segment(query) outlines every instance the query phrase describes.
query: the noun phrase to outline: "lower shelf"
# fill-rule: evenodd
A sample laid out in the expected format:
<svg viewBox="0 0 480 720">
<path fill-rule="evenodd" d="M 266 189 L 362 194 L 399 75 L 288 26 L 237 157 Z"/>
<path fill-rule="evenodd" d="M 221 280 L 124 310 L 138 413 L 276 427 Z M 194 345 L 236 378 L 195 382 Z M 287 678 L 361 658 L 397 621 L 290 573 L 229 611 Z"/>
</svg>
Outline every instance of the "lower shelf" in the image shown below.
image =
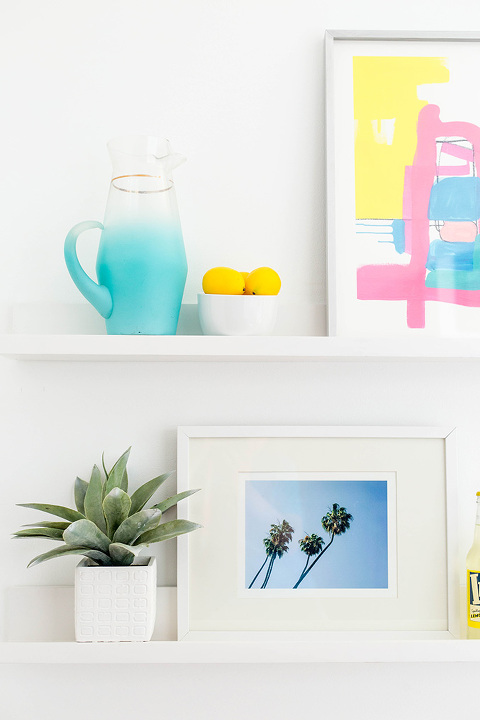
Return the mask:
<svg viewBox="0 0 480 720">
<path fill-rule="evenodd" d="M 92 643 L 74 643 L 73 606 L 74 602 L 72 586 L 19 586 L 7 588 L 5 594 L 5 642 L 0 642 L 0 664 L 138 664 L 211 664 L 346 663 L 457 662 L 480 662 L 480 642 L 457 639 L 447 631 L 413 632 L 321 632 L 313 634 L 280 632 L 264 633 L 261 638 L 255 633 L 220 633 L 213 639 L 211 633 L 191 632 L 183 641 L 177 641 L 176 616 L 177 595 L 175 587 L 157 587 L 157 619 L 152 641 L 144 643 L 120 642 Z"/>
<path fill-rule="evenodd" d="M 480 662 L 480 642 L 448 639 L 422 641 L 412 640 L 385 641 L 367 640 L 313 642 L 303 641 L 239 641 L 235 642 L 211 641 L 158 641 L 146 643 L 99 643 L 47 642 L 29 643 L 8 642 L 0 644 L 0 663 L 17 664 L 75 664 L 96 663 L 119 664 L 205 664 L 226 663 L 230 664 L 327 663 L 475 662 Z"/>
</svg>

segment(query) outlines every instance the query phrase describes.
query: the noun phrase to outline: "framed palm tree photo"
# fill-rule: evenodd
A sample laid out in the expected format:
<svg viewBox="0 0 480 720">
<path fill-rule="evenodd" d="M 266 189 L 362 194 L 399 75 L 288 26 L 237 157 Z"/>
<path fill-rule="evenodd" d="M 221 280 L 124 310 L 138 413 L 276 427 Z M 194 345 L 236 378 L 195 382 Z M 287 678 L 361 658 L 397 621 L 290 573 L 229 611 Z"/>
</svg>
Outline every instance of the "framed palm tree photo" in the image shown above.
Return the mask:
<svg viewBox="0 0 480 720">
<path fill-rule="evenodd" d="M 243 515 L 239 523 L 239 593 L 246 597 L 299 597 L 387 597 L 396 595 L 396 473 L 294 472 L 239 473 L 240 509 Z"/>
<path fill-rule="evenodd" d="M 454 431 L 440 428 L 346 427 L 179 427 L 178 432 L 178 492 L 203 488 L 186 500 L 188 514 L 204 526 L 193 538 L 178 538 L 178 639 L 254 639 L 262 637 L 288 639 L 362 632 L 419 637 L 426 633 L 441 637 L 458 636 L 458 580 L 455 560 Z M 428 507 L 428 513 L 414 510 Z"/>
</svg>

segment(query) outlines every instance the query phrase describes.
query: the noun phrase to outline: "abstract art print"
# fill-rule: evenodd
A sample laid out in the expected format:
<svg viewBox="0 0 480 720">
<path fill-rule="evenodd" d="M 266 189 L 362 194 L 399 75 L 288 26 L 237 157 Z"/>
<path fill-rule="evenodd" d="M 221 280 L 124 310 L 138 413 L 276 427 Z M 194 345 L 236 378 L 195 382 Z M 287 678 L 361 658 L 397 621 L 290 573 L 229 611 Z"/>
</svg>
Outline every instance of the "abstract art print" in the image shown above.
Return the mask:
<svg viewBox="0 0 480 720">
<path fill-rule="evenodd" d="M 396 580 L 395 473 L 320 473 L 242 473 L 240 479 L 244 492 L 244 535 L 240 539 L 240 550 L 244 555 L 244 574 L 240 581 L 241 595 L 294 597 L 303 594 L 322 596 L 386 596 L 395 594 Z"/>
<path fill-rule="evenodd" d="M 470 89 L 472 71 L 480 58 L 480 39 L 469 33 L 448 37 L 428 33 L 397 37 L 375 32 L 354 38 L 347 33 L 327 33 L 328 59 L 328 146 L 333 152 L 329 182 L 329 314 L 330 334 L 383 336 L 387 335 L 480 336 L 480 107 Z"/>
</svg>

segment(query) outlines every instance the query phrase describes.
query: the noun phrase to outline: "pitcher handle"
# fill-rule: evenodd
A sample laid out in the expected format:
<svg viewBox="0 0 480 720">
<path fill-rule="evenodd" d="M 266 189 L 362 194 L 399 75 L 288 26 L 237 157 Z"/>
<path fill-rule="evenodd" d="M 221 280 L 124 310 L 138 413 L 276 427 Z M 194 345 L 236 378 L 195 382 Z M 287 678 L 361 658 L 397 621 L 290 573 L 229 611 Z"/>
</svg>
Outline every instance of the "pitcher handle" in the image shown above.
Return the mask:
<svg viewBox="0 0 480 720">
<path fill-rule="evenodd" d="M 107 287 L 98 284 L 91 279 L 83 269 L 78 259 L 76 249 L 77 238 L 83 232 L 95 228 L 103 230 L 103 226 L 100 222 L 94 221 L 85 221 L 75 225 L 69 232 L 65 240 L 64 251 L 65 260 L 70 276 L 77 287 L 84 296 L 104 318 L 108 319 L 112 313 L 113 307 L 113 302 L 111 294 Z"/>
</svg>

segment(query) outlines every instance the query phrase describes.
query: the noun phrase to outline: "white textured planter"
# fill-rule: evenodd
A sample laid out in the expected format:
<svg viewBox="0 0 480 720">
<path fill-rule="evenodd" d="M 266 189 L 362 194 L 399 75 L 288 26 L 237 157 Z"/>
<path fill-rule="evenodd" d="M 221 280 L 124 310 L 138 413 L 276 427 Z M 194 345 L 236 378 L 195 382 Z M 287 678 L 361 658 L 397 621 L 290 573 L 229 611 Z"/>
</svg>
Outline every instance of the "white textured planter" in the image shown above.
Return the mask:
<svg viewBox="0 0 480 720">
<path fill-rule="evenodd" d="M 82 560 L 75 569 L 75 637 L 78 642 L 147 641 L 151 639 L 155 622 L 156 606 L 156 558 L 139 557 L 132 566 L 92 566 L 87 559 Z"/>
</svg>

